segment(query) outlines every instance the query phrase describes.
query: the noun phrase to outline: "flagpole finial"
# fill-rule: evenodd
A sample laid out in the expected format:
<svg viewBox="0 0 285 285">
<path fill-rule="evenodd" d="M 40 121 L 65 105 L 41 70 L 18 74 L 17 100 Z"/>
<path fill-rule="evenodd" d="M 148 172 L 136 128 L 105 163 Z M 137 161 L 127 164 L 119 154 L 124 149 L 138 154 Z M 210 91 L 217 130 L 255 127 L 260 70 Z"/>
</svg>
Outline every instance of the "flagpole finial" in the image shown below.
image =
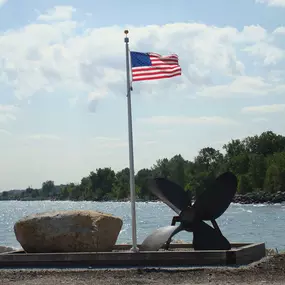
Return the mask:
<svg viewBox="0 0 285 285">
<path fill-rule="evenodd" d="M 125 40 L 124 40 L 126 44 L 129 42 L 128 33 L 130 32 L 128 30 L 124 30 L 125 36 Z"/>
</svg>

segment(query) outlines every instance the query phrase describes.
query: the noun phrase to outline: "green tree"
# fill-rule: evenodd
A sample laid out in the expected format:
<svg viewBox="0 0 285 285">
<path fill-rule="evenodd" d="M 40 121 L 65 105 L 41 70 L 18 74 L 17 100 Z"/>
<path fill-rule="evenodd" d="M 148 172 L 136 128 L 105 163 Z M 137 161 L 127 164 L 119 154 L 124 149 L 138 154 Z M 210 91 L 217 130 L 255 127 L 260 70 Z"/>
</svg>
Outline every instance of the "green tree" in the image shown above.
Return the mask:
<svg viewBox="0 0 285 285">
<path fill-rule="evenodd" d="M 154 176 L 158 176 L 164 178 L 169 178 L 170 174 L 169 165 L 169 160 L 166 158 L 162 159 L 159 159 L 157 160 L 155 165 L 152 168 L 153 173 L 154 171 Z"/>
<path fill-rule="evenodd" d="M 236 140 L 232 140 L 228 143 L 223 146 L 223 148 L 226 152 L 226 156 L 225 154 L 226 159 L 230 160 L 231 158 L 236 157 L 244 153 L 245 151 L 245 146 L 243 142 L 239 139 L 234 139 Z"/>
<path fill-rule="evenodd" d="M 120 199 L 129 198 L 130 193 L 129 178 L 129 172 L 130 174 L 129 168 L 124 168 L 124 169 L 118 172 L 117 171 L 115 183 L 113 185 L 113 190 L 114 196 L 116 199 Z"/>
<path fill-rule="evenodd" d="M 271 164 L 267 170 L 266 172 L 265 183 L 264 187 L 266 191 L 273 193 L 280 191 L 282 186 L 282 181 L 280 175 L 280 171 L 277 165 L 273 164 Z"/>
<path fill-rule="evenodd" d="M 139 170 L 135 176 L 135 181 L 137 188 L 137 193 L 139 198 L 147 200 L 150 200 L 155 198 L 149 190 L 147 189 L 145 184 L 148 179 L 151 178 L 152 178 L 153 172 L 149 169 L 144 168 L 144 169 Z"/>
<path fill-rule="evenodd" d="M 43 182 L 42 186 L 42 190 L 43 196 L 44 198 L 48 198 L 52 196 L 54 194 L 55 188 L 54 181 L 49 180 L 45 182 Z"/>
<path fill-rule="evenodd" d="M 249 157 L 249 168 L 248 173 L 249 179 L 251 182 L 253 188 L 257 190 L 261 190 L 263 188 L 265 176 L 266 174 L 266 168 L 267 170 L 265 156 L 262 154 L 254 154 Z"/>
<path fill-rule="evenodd" d="M 107 195 L 112 192 L 112 187 L 115 182 L 115 178 L 116 176 L 114 171 L 110 168 L 100 168 L 95 171 L 97 172 L 91 172 L 89 176 L 91 183 L 92 190 L 94 194 L 95 199 L 97 200 L 101 200 L 103 199 L 105 195 Z"/>
<path fill-rule="evenodd" d="M 180 155 L 176 155 L 170 159 L 168 163 L 169 173 L 169 179 L 174 182 L 181 186 L 183 189 L 185 185 L 185 161 L 181 155 L 179 154 Z"/>
<path fill-rule="evenodd" d="M 238 185 L 238 193 L 240 194 L 244 194 L 248 193 L 252 191 L 252 187 L 249 177 L 246 175 L 240 175 Z"/>
<path fill-rule="evenodd" d="M 228 169 L 237 175 L 247 174 L 248 173 L 249 163 L 249 157 L 248 153 L 241 153 L 241 154 L 231 157 L 231 159 L 227 161 L 227 163 Z"/>
</svg>

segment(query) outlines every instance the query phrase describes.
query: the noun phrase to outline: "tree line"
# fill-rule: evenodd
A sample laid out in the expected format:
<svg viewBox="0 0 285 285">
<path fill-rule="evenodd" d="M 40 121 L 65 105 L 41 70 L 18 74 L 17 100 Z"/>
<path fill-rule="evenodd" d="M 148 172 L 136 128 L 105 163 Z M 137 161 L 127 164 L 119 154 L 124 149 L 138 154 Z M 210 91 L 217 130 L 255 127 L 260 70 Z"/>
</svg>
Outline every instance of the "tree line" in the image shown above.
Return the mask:
<svg viewBox="0 0 285 285">
<path fill-rule="evenodd" d="M 179 154 L 169 158 L 160 159 L 150 168 L 144 168 L 138 171 L 135 176 L 136 190 L 136 197 L 140 200 L 153 200 L 157 199 L 144 186 L 146 179 L 152 177 L 163 177 L 173 181 L 181 186 L 186 190 L 190 191 L 194 198 L 207 188 L 217 176 L 225 171 L 232 171 L 238 178 L 238 193 L 244 195 L 251 193 L 255 193 L 264 192 L 272 194 L 285 191 L 285 137 L 271 131 L 267 131 L 257 135 L 247 137 L 243 139 L 233 139 L 222 147 L 221 151 L 211 147 L 202 148 L 193 161 L 187 160 Z M 70 183 L 66 185 L 55 185 L 52 180 L 45 181 L 40 189 L 34 189 L 30 187 L 24 190 L 18 191 L 14 190 L 1 192 L 0 200 L 44 200 L 48 199 L 63 200 L 71 200 L 75 201 L 86 200 L 92 201 L 129 200 L 130 193 L 129 186 L 129 167 L 116 172 L 110 168 L 99 168 L 92 172 L 87 176 L 82 178 L 80 183 Z"/>
</svg>

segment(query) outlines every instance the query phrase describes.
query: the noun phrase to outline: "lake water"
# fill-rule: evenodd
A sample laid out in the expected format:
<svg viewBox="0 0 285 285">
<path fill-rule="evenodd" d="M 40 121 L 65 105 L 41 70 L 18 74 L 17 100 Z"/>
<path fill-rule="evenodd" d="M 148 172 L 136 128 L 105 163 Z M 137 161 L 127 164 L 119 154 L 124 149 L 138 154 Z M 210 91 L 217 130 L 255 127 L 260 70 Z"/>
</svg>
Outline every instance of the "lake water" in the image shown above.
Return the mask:
<svg viewBox="0 0 285 285">
<path fill-rule="evenodd" d="M 285 250 L 285 204 L 267 205 L 249 205 L 231 204 L 227 210 L 217 221 L 224 235 L 232 242 L 265 242 L 267 248 L 274 248 L 281 250 Z M 14 223 L 19 219 L 29 214 L 54 210 L 76 210 L 80 209 L 89 210 L 97 210 L 113 214 L 123 219 L 123 225 L 117 243 L 131 243 L 132 239 L 131 232 L 131 206 L 130 202 L 81 202 L 59 201 L 33 201 L 29 202 L 19 201 L 0 201 L 0 245 L 9 246 L 16 248 L 20 248 L 20 244 L 16 240 L 13 229 Z M 138 244 L 141 243 L 145 237 L 159 227 L 170 225 L 172 218 L 175 214 L 169 207 L 160 202 L 136 202 Z M 188 242 L 192 242 L 192 233 L 182 232 L 174 237 Z"/>
</svg>

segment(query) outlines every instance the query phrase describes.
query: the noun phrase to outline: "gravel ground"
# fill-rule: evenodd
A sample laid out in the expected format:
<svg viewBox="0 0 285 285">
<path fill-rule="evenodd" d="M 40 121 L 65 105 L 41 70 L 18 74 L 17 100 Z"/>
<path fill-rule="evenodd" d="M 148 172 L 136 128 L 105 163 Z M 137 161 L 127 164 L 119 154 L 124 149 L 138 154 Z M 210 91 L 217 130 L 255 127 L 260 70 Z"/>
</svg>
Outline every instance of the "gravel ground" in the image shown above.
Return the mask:
<svg viewBox="0 0 285 285">
<path fill-rule="evenodd" d="M 221 285 L 228 284 L 233 284 L 246 285 L 244 284 L 256 285 L 269 284 L 274 285 L 285 284 L 285 254 L 279 254 L 272 257 L 267 257 L 259 262 L 244 267 L 236 268 L 203 268 L 181 269 L 139 269 L 117 270 L 97 270 L 93 269 L 63 270 L 41 270 L 37 269 L 31 270 L 0 270 L 0 284 L 7 285 L 13 284 L 26 285 L 58 285 L 62 284 L 75 285 L 98 285 L 113 285 L 122 284 L 126 285 L 145 284 L 168 285 L 205 284 L 217 284 Z"/>
</svg>

